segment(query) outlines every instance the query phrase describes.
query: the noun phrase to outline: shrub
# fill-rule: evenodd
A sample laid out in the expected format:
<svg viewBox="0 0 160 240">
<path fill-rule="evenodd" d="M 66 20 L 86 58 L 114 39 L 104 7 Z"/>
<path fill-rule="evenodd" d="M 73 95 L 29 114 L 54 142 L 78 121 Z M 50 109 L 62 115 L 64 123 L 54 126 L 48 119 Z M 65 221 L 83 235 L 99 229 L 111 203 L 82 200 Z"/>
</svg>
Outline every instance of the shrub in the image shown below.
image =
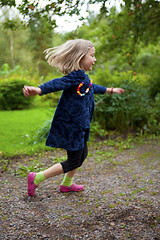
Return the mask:
<svg viewBox="0 0 160 240">
<path fill-rule="evenodd" d="M 20 76 L 24 76 L 22 77 L 27 76 L 28 78 L 29 73 L 26 69 L 25 71 L 20 65 L 13 66 L 15 67 L 12 69 L 10 69 L 9 65 L 6 63 L 2 65 L 0 71 L 0 77 L 3 77 L 1 78 L 12 76 L 12 77 L 14 76 L 18 76 L 16 75 Z"/>
<path fill-rule="evenodd" d="M 2 81 L 0 81 L 0 109 L 3 110 L 15 110 L 28 108 L 32 104 L 33 98 L 28 98 L 24 97 L 22 90 L 24 85 L 28 85 L 30 83 L 25 80 L 21 79 L 6 79 Z"/>
<path fill-rule="evenodd" d="M 135 63 L 134 70 L 140 73 L 145 74 L 148 76 L 148 86 L 150 90 L 150 95 L 153 99 L 157 94 L 158 93 L 160 93 L 160 77 L 159 79 L 160 73 L 160 67 L 159 69 L 160 61 L 160 56 L 158 53 L 158 48 L 157 50 L 155 46 L 155 50 L 153 47 L 153 49 L 151 48 L 149 52 L 145 52 L 138 55 Z"/>
<path fill-rule="evenodd" d="M 33 142 L 35 144 L 45 141 L 49 133 L 50 127 L 51 127 L 52 119 L 47 119 L 41 127 L 37 132 L 37 134 L 33 137 L 31 138 L 31 142 Z"/>
<path fill-rule="evenodd" d="M 160 93 L 158 93 L 155 98 L 155 100 L 156 101 L 152 102 L 151 107 L 149 113 L 150 113 L 149 116 L 147 123 L 144 125 L 143 130 L 148 133 L 157 135 L 160 134 L 160 107 L 159 109 L 160 103 Z"/>
<path fill-rule="evenodd" d="M 123 130 L 129 129 L 142 128 L 146 124 L 149 117 L 151 106 L 151 101 L 149 97 L 148 89 L 143 87 L 138 80 L 132 78 L 131 75 L 126 73 L 119 76 L 118 82 L 115 86 L 115 79 L 113 79 L 113 87 L 117 86 L 125 89 L 125 93 L 120 95 L 114 94 L 111 96 L 107 94 L 103 95 L 95 95 L 96 108 L 95 109 L 94 120 L 100 124 L 102 128 L 107 129 L 112 129 L 112 130 L 116 129 L 120 131 L 125 131 Z M 128 78 L 127 80 L 123 80 L 124 76 Z M 108 86 L 109 87 L 111 86 L 111 82 Z"/>
</svg>

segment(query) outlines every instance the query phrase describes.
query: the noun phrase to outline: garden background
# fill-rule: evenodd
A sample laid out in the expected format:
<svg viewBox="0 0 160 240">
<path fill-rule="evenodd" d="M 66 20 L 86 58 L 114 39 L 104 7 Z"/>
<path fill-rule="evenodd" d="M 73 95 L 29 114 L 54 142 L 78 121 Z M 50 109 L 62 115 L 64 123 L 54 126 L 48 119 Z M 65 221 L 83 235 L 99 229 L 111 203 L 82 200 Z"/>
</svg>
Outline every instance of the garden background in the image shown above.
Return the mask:
<svg viewBox="0 0 160 240">
<path fill-rule="evenodd" d="M 0 0 L 0 31 L 0 173 L 0 239 L 16 239 L 82 240 L 156 240 L 160 238 L 159 191 L 160 122 L 160 2 L 153 0 L 89 0 L 85 1 L 79 0 L 72 1 L 68 0 L 45 1 L 27 0 Z M 25 98 L 22 92 L 24 84 L 36 86 L 54 78 L 63 76 L 55 69 L 50 67 L 44 58 L 43 50 L 64 43 L 67 39 L 83 38 L 92 41 L 96 49 L 97 62 L 93 70 L 89 75 L 95 83 L 109 87 L 121 87 L 125 89 L 125 93 L 121 95 L 109 94 L 95 96 L 96 109 L 91 126 L 91 136 L 88 144 L 89 152 L 87 159 L 79 170 L 75 178 L 76 182 L 84 185 L 84 192 L 63 194 L 57 189 L 61 183 L 63 176 L 57 176 L 44 182 L 37 188 L 35 198 L 27 197 L 27 176 L 30 171 L 42 171 L 55 163 L 66 160 L 66 152 L 61 149 L 53 149 L 45 146 L 45 142 L 50 126 L 61 92 L 52 93 L 41 97 Z M 69 32 L 64 21 L 63 32 L 58 30 L 57 25 L 63 25 L 64 17 L 71 20 L 70 24 L 73 29 L 73 23 L 78 22 L 77 27 Z"/>
<path fill-rule="evenodd" d="M 95 83 L 110 87 L 121 87 L 125 89 L 125 94 L 119 96 L 113 95 L 95 96 L 96 105 L 96 109 L 92 126 L 92 133 L 99 134 L 104 136 L 119 132 L 124 133 L 133 132 L 131 133 L 150 134 L 158 135 L 160 132 L 160 70 L 159 66 L 160 60 L 160 27 L 159 23 L 160 15 L 160 6 L 159 1 L 148 1 L 122 1 L 118 10 L 116 8 L 117 1 L 112 1 L 112 6 L 106 8 L 106 3 L 111 1 L 93 1 L 85 2 L 87 15 L 85 19 L 81 14 L 81 3 L 83 7 L 83 2 L 75 1 L 74 4 L 70 2 L 57 1 L 56 4 L 49 1 L 42 6 L 38 2 L 30 1 L 23 1 L 18 5 L 13 1 L 1 1 L 1 19 L 0 26 L 1 30 L 0 43 L 0 50 L 1 54 L 0 63 L 0 117 L 1 121 L 0 128 L 0 133 L 1 137 L 0 146 L 1 155 L 7 156 L 22 153 L 31 153 L 38 149 L 43 150 L 45 144 L 45 140 L 55 108 L 61 93 L 54 93 L 46 96 L 26 99 L 22 93 L 23 85 L 37 85 L 62 75 L 49 66 L 44 58 L 43 51 L 47 48 L 59 45 L 69 39 L 82 38 L 92 41 L 96 49 L 96 54 L 97 62 L 93 71 L 89 74 Z M 78 16 L 82 22 L 74 31 L 61 33 L 57 32 L 55 16 L 62 16 L 67 13 L 70 16 Z M 90 4 L 95 7 L 99 8 L 99 12 L 90 12 Z"/>
</svg>

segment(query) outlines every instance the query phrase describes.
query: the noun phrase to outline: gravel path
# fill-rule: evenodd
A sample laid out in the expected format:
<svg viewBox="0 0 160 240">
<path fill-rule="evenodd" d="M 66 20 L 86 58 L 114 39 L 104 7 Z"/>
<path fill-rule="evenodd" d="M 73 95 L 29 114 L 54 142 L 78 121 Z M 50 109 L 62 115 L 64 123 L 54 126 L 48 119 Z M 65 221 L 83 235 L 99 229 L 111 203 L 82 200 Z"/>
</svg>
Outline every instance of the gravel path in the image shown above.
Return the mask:
<svg viewBox="0 0 160 240">
<path fill-rule="evenodd" d="M 130 149 L 123 149 L 113 146 L 106 145 L 104 141 L 97 142 L 88 148 L 90 153 L 84 165 L 78 172 L 75 178 L 75 182 L 85 185 L 85 191 L 77 193 L 60 193 L 59 188 L 62 179 L 61 175 L 43 182 L 37 189 L 35 197 L 28 197 L 26 192 L 27 184 L 26 177 L 19 177 L 19 173 L 23 166 L 29 167 L 34 160 L 35 168 L 40 163 L 46 167 L 52 166 L 53 161 L 59 158 L 64 158 L 65 151 L 61 150 L 55 150 L 52 152 L 47 152 L 43 155 L 19 158 L 12 159 L 12 167 L 10 164 L 5 172 L 1 171 L 0 178 L 0 239 L 15 240 L 21 239 L 26 240 L 30 239 L 65 240 L 80 240 L 78 239 L 87 240 L 93 239 L 100 240 L 124 240 L 128 239 L 135 240 L 156 240 L 160 239 L 160 223 L 159 172 L 160 148 L 160 141 L 154 140 L 147 143 L 139 144 Z"/>
</svg>

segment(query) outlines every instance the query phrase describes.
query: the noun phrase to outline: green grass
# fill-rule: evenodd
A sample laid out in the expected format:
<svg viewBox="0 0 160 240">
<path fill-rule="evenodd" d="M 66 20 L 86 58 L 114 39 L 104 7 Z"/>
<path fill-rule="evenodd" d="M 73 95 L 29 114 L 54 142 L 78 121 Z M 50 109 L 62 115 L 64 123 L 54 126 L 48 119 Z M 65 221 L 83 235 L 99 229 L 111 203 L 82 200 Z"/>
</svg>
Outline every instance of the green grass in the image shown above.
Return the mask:
<svg viewBox="0 0 160 240">
<path fill-rule="evenodd" d="M 47 108 L 36 108 L 32 109 L 15 111 L 0 111 L 0 149 L 1 155 L 8 156 L 12 156 L 20 154 L 31 154 L 36 151 L 43 150 L 41 149 L 46 149 L 45 144 L 45 142 L 40 143 L 35 145 L 30 143 L 30 139 L 34 137 L 37 133 L 38 130 L 48 118 L 52 118 L 52 117 L 54 113 L 55 109 Z"/>
<path fill-rule="evenodd" d="M 7 157 L 24 154 L 30 155 L 35 154 L 39 152 L 43 152 L 45 150 L 51 150 L 51 148 L 45 146 L 45 138 L 41 143 L 40 140 L 37 144 L 33 144 L 36 138 L 35 137 L 37 134 L 39 129 L 43 126 L 45 121 L 52 118 L 56 108 L 46 107 L 38 107 L 31 109 L 26 110 L 10 111 L 0 111 L 0 156 Z M 109 139 L 102 142 L 97 141 L 97 146 L 100 146 L 100 144 L 104 144 L 108 146 L 113 147 L 121 151 L 124 149 L 134 148 L 133 147 L 135 141 L 139 144 L 145 143 L 146 139 L 152 141 L 153 135 L 151 138 L 144 136 L 140 136 L 135 139 L 129 135 L 128 138 L 124 140 L 123 138 Z M 111 153 L 102 152 L 98 149 L 96 158 L 97 162 L 101 162 L 105 157 L 109 158 L 111 162 L 116 166 L 117 162 L 113 162 L 113 158 L 116 152 L 113 149 Z M 92 144 L 94 137 L 92 126 L 91 127 L 91 131 L 90 144 Z M 157 136 L 157 140 L 159 139 Z M 49 126 L 48 129 L 49 132 Z"/>
</svg>

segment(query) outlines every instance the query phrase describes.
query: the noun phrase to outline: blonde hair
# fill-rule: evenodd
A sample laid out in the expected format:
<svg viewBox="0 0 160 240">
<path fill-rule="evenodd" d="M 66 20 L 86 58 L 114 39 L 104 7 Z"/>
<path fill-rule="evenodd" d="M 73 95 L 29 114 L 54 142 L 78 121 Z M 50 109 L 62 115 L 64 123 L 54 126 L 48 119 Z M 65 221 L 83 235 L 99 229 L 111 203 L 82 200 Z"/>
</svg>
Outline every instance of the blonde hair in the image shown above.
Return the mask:
<svg viewBox="0 0 160 240">
<path fill-rule="evenodd" d="M 69 40 L 67 41 L 63 44 L 57 47 L 47 49 L 43 52 L 46 54 L 45 58 L 49 60 L 46 61 L 50 64 L 49 65 L 56 67 L 59 71 L 65 75 L 69 74 L 70 73 L 75 70 L 81 69 L 80 63 L 81 59 L 85 56 L 90 48 L 94 46 L 93 45 L 90 41 L 82 39 L 78 39 L 74 40 Z"/>
</svg>

